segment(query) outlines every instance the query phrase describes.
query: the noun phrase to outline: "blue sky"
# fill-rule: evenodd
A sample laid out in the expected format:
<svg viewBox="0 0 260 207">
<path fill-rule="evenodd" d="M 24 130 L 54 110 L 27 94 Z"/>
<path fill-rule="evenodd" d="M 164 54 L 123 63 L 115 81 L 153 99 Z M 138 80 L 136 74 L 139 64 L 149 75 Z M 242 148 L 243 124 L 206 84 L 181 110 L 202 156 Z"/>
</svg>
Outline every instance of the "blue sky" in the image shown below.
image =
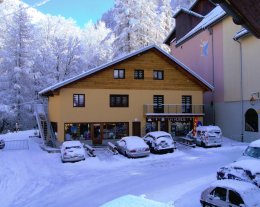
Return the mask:
<svg viewBox="0 0 260 207">
<path fill-rule="evenodd" d="M 78 26 L 83 27 L 85 23 L 91 20 L 94 22 L 101 18 L 102 14 L 106 12 L 109 9 L 113 7 L 114 1 L 115 0 L 48 0 L 21 0 L 29 5 L 33 6 L 40 2 L 46 2 L 44 5 L 37 7 L 37 10 L 41 11 L 42 13 L 54 15 L 59 15 L 63 16 L 67 18 L 71 17 L 72 18 L 76 21 Z"/>
</svg>

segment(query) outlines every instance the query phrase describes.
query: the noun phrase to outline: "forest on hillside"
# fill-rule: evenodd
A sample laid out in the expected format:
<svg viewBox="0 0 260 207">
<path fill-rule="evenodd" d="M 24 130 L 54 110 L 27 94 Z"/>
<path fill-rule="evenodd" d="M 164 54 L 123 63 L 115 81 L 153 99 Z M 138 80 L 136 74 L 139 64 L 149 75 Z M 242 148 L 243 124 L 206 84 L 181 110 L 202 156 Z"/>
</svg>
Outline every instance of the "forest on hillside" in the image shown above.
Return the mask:
<svg viewBox="0 0 260 207">
<path fill-rule="evenodd" d="M 13 129 L 17 121 L 23 130 L 34 127 L 33 108 L 34 104 L 39 98 L 37 95 L 39 91 L 48 86 L 69 78 L 131 52 L 151 44 L 156 44 L 166 50 L 170 50 L 162 43 L 174 26 L 173 13 L 180 7 L 187 7 L 195 0 L 133 0 L 129 1 L 121 0 L 115 0 L 114 7 L 107 11 L 98 22 L 86 22 L 84 28 L 79 28 L 73 19 L 67 19 L 61 16 L 57 16 L 45 15 L 37 11 L 37 3 L 33 9 L 19 0 L 5 0 L 0 5 L 0 108 L 0 133 Z"/>
</svg>

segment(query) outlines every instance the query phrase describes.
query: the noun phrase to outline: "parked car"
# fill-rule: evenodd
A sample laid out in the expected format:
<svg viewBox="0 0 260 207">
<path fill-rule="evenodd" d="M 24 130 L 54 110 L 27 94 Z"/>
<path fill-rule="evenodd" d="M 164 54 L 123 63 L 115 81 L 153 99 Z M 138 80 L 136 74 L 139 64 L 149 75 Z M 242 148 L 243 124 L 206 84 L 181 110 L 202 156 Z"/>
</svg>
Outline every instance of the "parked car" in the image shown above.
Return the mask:
<svg viewBox="0 0 260 207">
<path fill-rule="evenodd" d="M 260 161 L 260 140 L 256 140 L 256 141 L 251 142 L 244 152 L 242 157 L 238 160 L 251 159 L 256 159 Z"/>
<path fill-rule="evenodd" d="M 150 132 L 146 134 L 143 138 L 144 140 L 148 145 L 152 153 L 153 152 L 174 152 L 175 145 L 172 137 L 169 133 L 161 131 L 153 131 L 155 132 Z"/>
<path fill-rule="evenodd" d="M 197 145 L 204 147 L 217 146 L 221 146 L 222 144 L 222 133 L 221 129 L 217 126 L 200 126 L 196 128 L 194 135 L 193 135 L 191 130 L 186 136 L 192 138 L 194 138 Z"/>
<path fill-rule="evenodd" d="M 85 150 L 83 146 L 80 141 L 64 141 L 61 147 L 61 158 L 62 162 L 71 162 L 76 161 L 85 160 Z"/>
<path fill-rule="evenodd" d="M 254 184 L 259 187 L 260 187 L 260 161 L 256 160 L 242 160 L 230 164 L 224 167 L 220 168 L 217 172 L 217 179 L 232 179 L 249 182 Z"/>
<path fill-rule="evenodd" d="M 0 141 L 0 149 L 3 149 L 5 146 L 5 142 L 2 138 Z"/>
<path fill-rule="evenodd" d="M 124 137 L 115 143 L 115 145 L 120 153 L 126 156 L 127 157 L 141 157 L 148 156 L 150 153 L 149 147 L 148 146 L 144 141 L 143 139 L 137 136 L 127 136 L 129 137 Z"/>
<path fill-rule="evenodd" d="M 210 185 L 210 187 L 206 188 L 201 194 L 200 202 L 203 207 L 238 207 L 260 207 L 260 201 L 259 203 L 260 194 L 260 190 L 254 185 L 253 184 L 241 181 L 231 180 L 219 180 Z"/>
</svg>

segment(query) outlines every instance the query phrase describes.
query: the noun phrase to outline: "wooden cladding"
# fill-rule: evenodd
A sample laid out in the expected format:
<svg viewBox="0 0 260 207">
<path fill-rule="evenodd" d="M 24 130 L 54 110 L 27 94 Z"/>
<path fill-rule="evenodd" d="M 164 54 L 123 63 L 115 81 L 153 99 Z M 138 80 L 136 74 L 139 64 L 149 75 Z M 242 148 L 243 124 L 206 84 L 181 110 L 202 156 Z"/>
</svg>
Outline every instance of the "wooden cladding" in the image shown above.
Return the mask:
<svg viewBox="0 0 260 207">
<path fill-rule="evenodd" d="M 143 54 L 140 54 L 97 72 L 89 76 L 65 86 L 66 88 L 70 88 L 99 89 L 119 89 L 154 90 L 185 90 L 194 91 L 209 90 L 202 87 L 200 82 L 182 68 L 167 57 L 160 53 L 155 50 L 151 50 Z M 119 68 L 124 68 L 124 79 L 114 79 L 114 71 Z M 163 70 L 164 79 L 159 81 L 154 79 L 154 70 L 158 69 Z M 139 79 L 135 79 L 135 72 L 140 67 L 144 72 L 144 78 L 141 82 Z M 142 77 L 140 73 L 138 74 Z"/>
</svg>

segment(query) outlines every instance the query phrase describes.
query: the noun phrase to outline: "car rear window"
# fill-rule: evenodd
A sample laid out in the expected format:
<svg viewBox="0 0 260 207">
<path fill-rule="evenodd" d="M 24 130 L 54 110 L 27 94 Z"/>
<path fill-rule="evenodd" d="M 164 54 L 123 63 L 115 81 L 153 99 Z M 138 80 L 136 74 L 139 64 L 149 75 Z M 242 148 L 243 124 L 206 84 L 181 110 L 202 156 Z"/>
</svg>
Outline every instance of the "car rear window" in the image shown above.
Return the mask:
<svg viewBox="0 0 260 207">
<path fill-rule="evenodd" d="M 157 137 L 157 139 L 162 138 L 172 139 L 172 137 L 168 135 L 165 135 Z"/>
<path fill-rule="evenodd" d="M 82 147 L 78 146 L 68 146 L 64 149 L 74 149 L 72 148 L 76 149 L 74 148 L 79 149 Z"/>
</svg>

